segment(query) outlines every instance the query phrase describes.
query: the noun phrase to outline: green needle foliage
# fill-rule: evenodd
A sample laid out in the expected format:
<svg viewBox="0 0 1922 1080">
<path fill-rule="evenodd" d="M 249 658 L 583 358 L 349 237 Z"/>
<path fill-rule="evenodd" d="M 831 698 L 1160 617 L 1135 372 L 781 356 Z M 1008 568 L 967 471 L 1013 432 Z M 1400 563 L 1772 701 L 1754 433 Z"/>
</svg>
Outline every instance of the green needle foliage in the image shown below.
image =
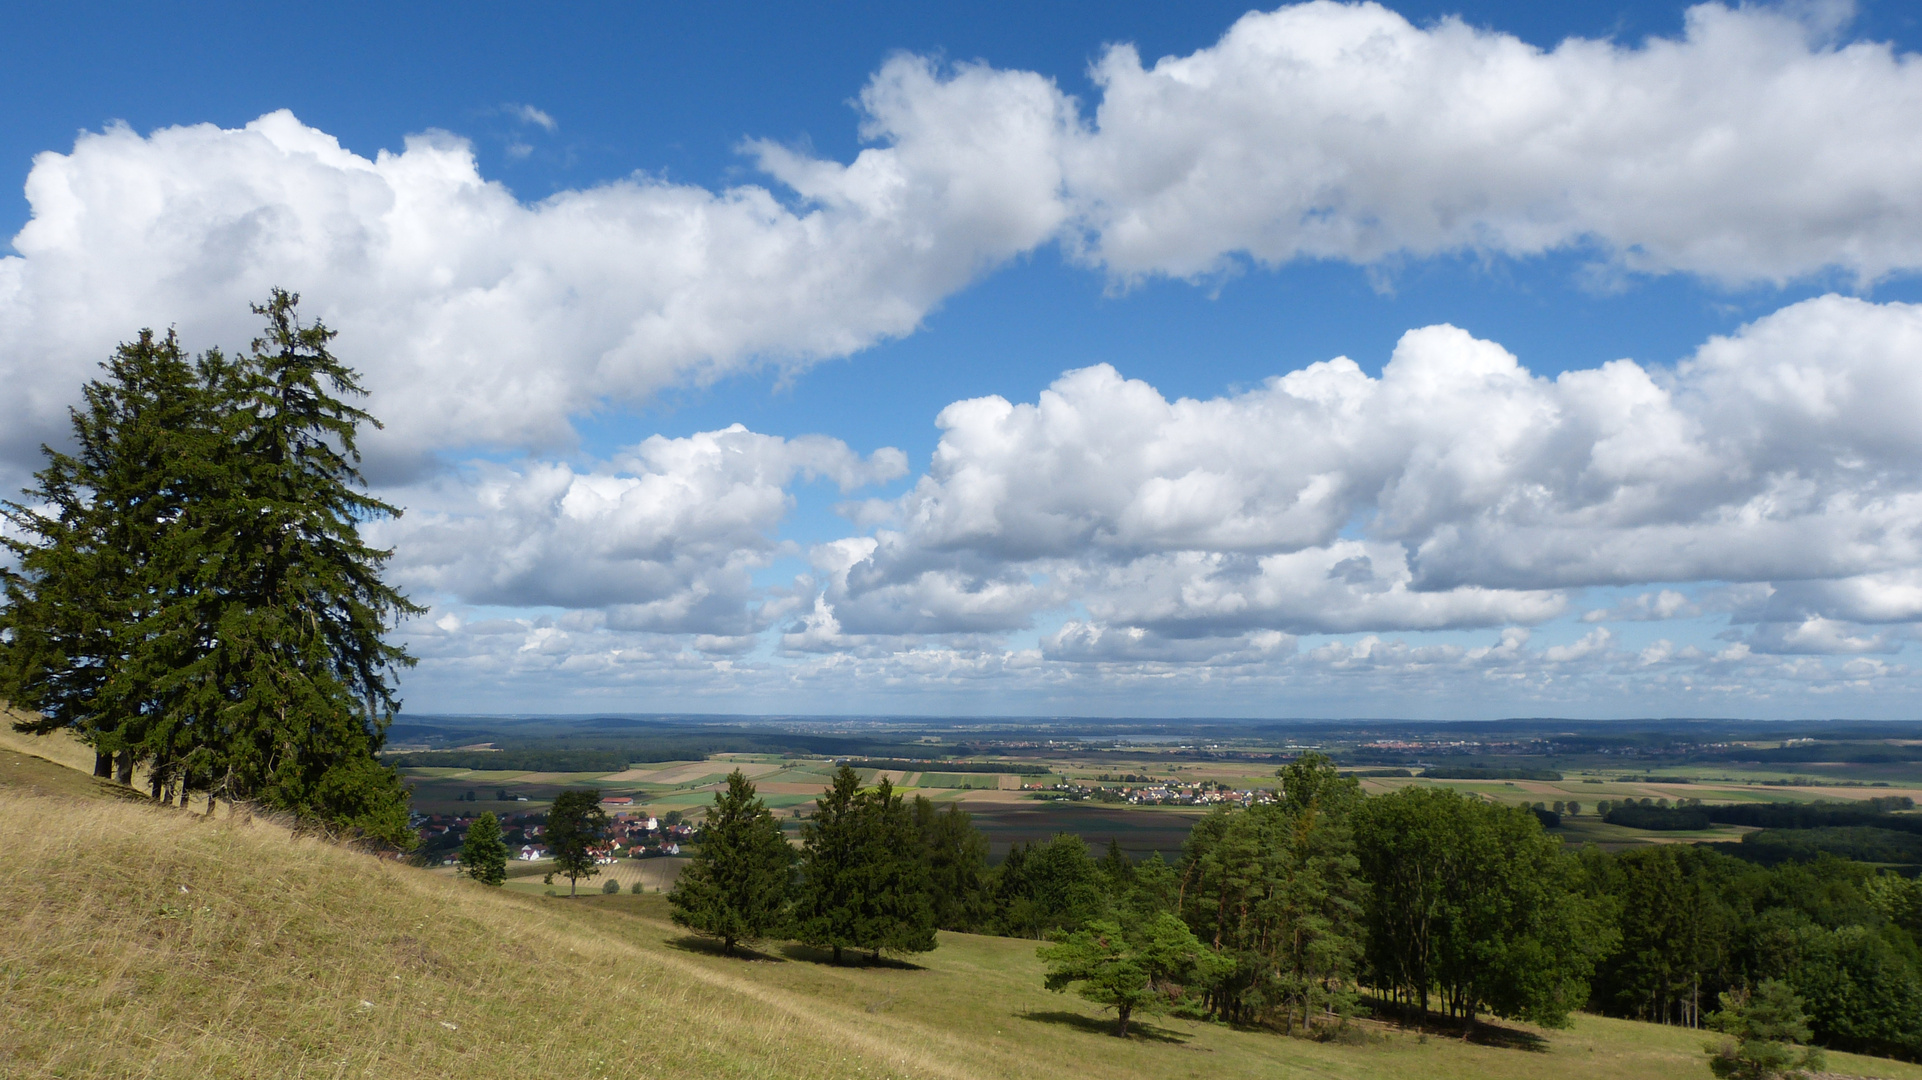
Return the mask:
<svg viewBox="0 0 1922 1080">
<path fill-rule="evenodd" d="M 860 812 L 865 879 L 861 891 L 864 902 L 859 913 L 860 945 L 878 954 L 884 951 L 899 954 L 926 952 L 936 948 L 932 882 L 914 812 L 884 779 L 875 788 L 862 794 Z"/>
<path fill-rule="evenodd" d="M 1731 1080 L 1772 1080 L 1776 1078 L 1802 1078 L 1823 1068 L 1824 1060 L 1820 1050 L 1798 1048 L 1812 1036 L 1802 1001 L 1785 982 L 1766 979 L 1751 992 L 1743 988 L 1720 994 L 1722 1010 L 1708 1017 L 1709 1026 L 1726 1034 L 1730 1038 L 1708 1045 L 1709 1065 L 1716 1076 Z"/>
<path fill-rule="evenodd" d="M 504 883 L 508 850 L 496 815 L 490 811 L 480 815 L 469 828 L 460 851 L 459 860 L 462 871 L 469 877 L 486 885 L 499 886 Z"/>
<path fill-rule="evenodd" d="M 577 883 L 580 878 L 595 876 L 598 872 L 597 856 L 607 842 L 609 819 L 600 805 L 600 789 L 570 789 L 558 794 L 547 815 L 545 837 L 552 856 L 554 872 L 567 877 L 570 883 L 570 897 L 577 894 Z"/>
<path fill-rule="evenodd" d="M 989 919 L 987 885 L 989 875 L 987 838 L 973 826 L 971 815 L 956 802 L 949 802 L 945 810 L 937 811 L 934 804 L 924 796 L 916 796 L 912 806 L 920 843 L 926 854 L 935 924 L 943 930 L 972 931 Z"/>
<path fill-rule="evenodd" d="M 915 813 L 885 780 L 872 790 L 860 791 L 858 774 L 844 765 L 816 804 L 817 814 L 802 829 L 803 846 L 795 918 L 797 936 L 803 943 L 830 949 L 838 965 L 848 947 L 899 953 L 924 952 L 935 948 L 932 878 Z"/>
<path fill-rule="evenodd" d="M 1245 1023 L 1269 1014 L 1289 1032 L 1298 1024 L 1311 1032 L 1320 1017 L 1344 1021 L 1358 1010 L 1357 982 L 1363 951 L 1360 917 L 1364 889 L 1348 821 L 1361 796 L 1356 780 L 1340 777 L 1326 756 L 1307 754 L 1278 774 L 1283 782 L 1278 801 L 1235 811 L 1221 810 L 1198 822 L 1185 846 L 1180 869 L 1183 917 L 1228 963 L 1205 996 L 1208 1011 L 1229 1022 Z"/>
<path fill-rule="evenodd" d="M 1047 966 L 1043 985 L 1060 993 L 1071 988 L 1084 999 L 1117 1010 L 1116 1035 L 1125 1038 L 1134 1012 L 1164 1012 L 1181 983 L 1210 980 L 1224 963 L 1202 945 L 1182 920 L 1169 912 L 1137 917 L 1124 914 L 1121 920 L 1096 920 L 1057 943 L 1041 946 L 1036 953 Z"/>
<path fill-rule="evenodd" d="M 703 935 L 722 939 L 725 954 L 733 955 L 736 943 L 755 941 L 782 931 L 786 923 L 794 856 L 771 812 L 757 796 L 754 786 L 738 768 L 727 776 L 727 789 L 719 792 L 703 826 L 700 850 L 683 870 L 669 895 L 673 922 Z"/>
<path fill-rule="evenodd" d="M 47 461 L 23 503 L 7 502 L 0 509 L 21 536 L 2 540 L 19 561 L 19 572 L 4 575 L 6 601 L 0 621 L 8 639 L 0 649 L 0 695 L 41 715 L 16 727 L 37 734 L 69 728 L 96 750 L 95 774 L 130 781 L 134 762 L 177 755 L 167 731 L 177 720 L 154 682 L 166 669 L 165 644 L 152 637 L 156 618 L 184 583 L 165 581 L 153 563 L 171 545 L 189 506 L 205 502 L 210 490 L 208 470 L 219 435 L 212 425 L 205 367 L 196 370 L 171 332 L 160 338 L 145 330 L 102 365 L 103 376 L 82 388 L 86 408 L 71 410 L 74 454 L 43 448 Z"/>
<path fill-rule="evenodd" d="M 73 415 L 76 454 L 45 451 L 48 463 L 22 501 L 2 508 L 22 537 L 8 540 L 21 568 L 6 578 L 6 605 L 0 616 L 0 694 L 42 715 L 28 729 L 70 728 L 97 751 L 96 771 L 129 779 L 137 762 L 151 773 L 154 798 L 185 801 L 190 793 L 259 803 L 321 823 L 408 845 L 407 794 L 396 773 L 375 758 L 396 708 L 393 673 L 414 661 L 383 637 L 400 617 L 423 611 L 380 579 L 390 553 L 362 543 L 359 525 L 400 511 L 365 494 L 358 469 L 357 432 L 375 418 L 348 402 L 364 395 L 355 373 L 330 354 L 331 329 L 298 322 L 296 296 L 277 289 L 258 307 L 266 329 L 241 358 L 210 351 L 189 362 L 175 339 L 146 332 L 114 354 Z"/>
<path fill-rule="evenodd" d="M 853 769 L 843 765 L 836 773 L 830 786 L 816 802 L 816 813 L 802 827 L 803 848 L 800 863 L 800 883 L 795 913 L 797 938 L 807 945 L 831 949 L 836 965 L 842 962 L 844 949 L 865 944 L 859 918 L 867 879 L 862 863 L 864 852 L 859 796 L 860 779 Z"/>
</svg>

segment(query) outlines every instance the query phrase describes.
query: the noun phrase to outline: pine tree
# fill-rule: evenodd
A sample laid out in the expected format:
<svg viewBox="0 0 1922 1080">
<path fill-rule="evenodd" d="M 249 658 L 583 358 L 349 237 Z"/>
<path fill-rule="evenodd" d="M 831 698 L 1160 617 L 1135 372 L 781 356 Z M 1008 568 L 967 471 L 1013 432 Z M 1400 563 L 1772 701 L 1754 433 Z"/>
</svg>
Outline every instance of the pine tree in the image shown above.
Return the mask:
<svg viewBox="0 0 1922 1080">
<path fill-rule="evenodd" d="M 989 918 L 987 839 L 972 823 L 971 815 L 961 809 L 959 802 L 950 802 L 941 812 L 924 796 L 915 797 L 913 811 L 930 877 L 935 926 L 952 931 L 973 931 Z"/>
<path fill-rule="evenodd" d="M 470 826 L 459 854 L 461 870 L 469 877 L 486 885 L 499 886 L 504 883 L 508 852 L 497 817 L 492 811 L 482 813 Z"/>
<path fill-rule="evenodd" d="M 101 366 L 105 376 L 84 386 L 85 409 L 71 410 L 74 454 L 42 447 L 48 462 L 23 502 L 0 503 L 0 511 L 20 535 L 2 540 L 19 561 L 19 573 L 0 572 L 6 591 L 0 622 L 0 696 L 41 715 L 15 725 L 33 734 L 67 728 L 96 751 L 95 774 L 130 782 L 137 757 L 154 765 L 156 798 L 178 778 L 171 762 L 184 751 L 170 724 L 173 710 L 154 682 L 176 659 L 152 631 L 156 608 L 177 593 L 179 585 L 157 574 L 153 557 L 179 529 L 184 507 L 204 496 L 207 463 L 217 457 L 217 436 L 208 421 L 217 411 L 175 336 L 144 331 Z"/>
<path fill-rule="evenodd" d="M 130 780 L 136 761 L 146 764 L 157 800 L 202 790 L 212 797 L 256 801 L 323 823 L 409 845 L 405 788 L 375 756 L 395 708 L 392 673 L 413 660 L 382 638 L 400 616 L 421 611 L 379 579 L 389 554 L 360 542 L 360 523 L 399 511 L 362 493 L 355 434 L 374 418 L 340 399 L 363 394 L 352 372 L 327 351 L 332 331 L 296 320 L 297 297 L 276 289 L 261 307 L 268 331 L 237 361 L 211 350 L 190 364 L 173 337 L 144 332 L 106 364 L 106 377 L 85 387 L 86 408 L 73 413 L 76 454 L 52 452 L 27 503 L 3 508 L 23 538 L 9 541 L 21 570 L 7 576 L 0 692 L 43 716 L 34 729 L 70 728 L 97 751 L 96 771 Z"/>
<path fill-rule="evenodd" d="M 845 765 L 836 772 L 831 785 L 816 802 L 816 814 L 802 826 L 803 846 L 796 909 L 796 934 L 803 943 L 832 950 L 834 963 L 841 964 L 844 948 L 859 947 L 865 940 L 860 925 L 866 879 L 861 867 L 864 845 L 858 775 Z"/>
<path fill-rule="evenodd" d="M 778 933 L 785 925 L 794 855 L 779 826 L 743 773 L 738 769 L 728 775 L 726 791 L 716 792 L 714 804 L 703 826 L 700 850 L 682 871 L 669 897 L 673 922 L 707 936 L 721 938 L 725 953 L 732 955 L 737 942 L 749 942 Z"/>
<path fill-rule="evenodd" d="M 1707 1018 L 1710 1026 L 1731 1038 L 1708 1046 L 1710 1068 L 1716 1076 L 1730 1080 L 1798 1080 L 1824 1067 L 1824 1057 L 1818 1049 L 1796 1049 L 1812 1037 L 1803 1002 L 1785 982 L 1765 980 L 1751 992 L 1744 988 L 1719 995 L 1723 1009 Z"/>
<path fill-rule="evenodd" d="M 1057 993 L 1073 988 L 1082 998 L 1117 1010 L 1116 1036 L 1126 1037 L 1134 1013 L 1163 1011 L 1169 1003 L 1171 991 L 1186 981 L 1208 981 L 1219 962 L 1178 917 L 1166 911 L 1144 916 L 1123 915 L 1121 921 L 1095 920 L 1057 943 L 1038 947 L 1037 954 L 1047 966 L 1043 985 Z"/>
<path fill-rule="evenodd" d="M 608 819 L 600 804 L 600 791 L 596 789 L 574 789 L 560 792 L 556 797 L 547 816 L 545 834 L 556 872 L 568 877 L 570 884 L 570 897 L 576 895 L 578 879 L 598 874 L 597 854 L 606 840 Z"/>
<path fill-rule="evenodd" d="M 922 853 L 914 816 L 885 778 L 872 790 L 862 793 L 857 802 L 862 848 L 858 867 L 862 882 L 855 944 L 873 951 L 878 960 L 880 952 L 909 953 L 931 951 L 936 945 L 929 869 Z"/>
<path fill-rule="evenodd" d="M 225 403 L 226 472 L 214 497 L 190 507 L 168 573 L 191 581 L 162 617 L 163 631 L 188 642 L 212 642 L 162 682 L 206 730 L 201 737 L 211 789 L 394 840 L 406 838 L 406 793 L 396 774 L 374 759 L 397 705 L 391 676 L 413 659 L 382 637 L 398 617 L 423 611 L 381 580 L 380 571 L 391 555 L 360 540 L 359 522 L 400 512 L 362 492 L 356 436 L 361 424 L 380 426 L 370 415 L 342 398 L 365 396 L 353 372 L 329 353 L 333 330 L 297 321 L 298 297 L 278 289 L 255 312 L 267 319 L 265 332 L 238 363 L 213 356 L 203 362 L 203 377 Z"/>
</svg>

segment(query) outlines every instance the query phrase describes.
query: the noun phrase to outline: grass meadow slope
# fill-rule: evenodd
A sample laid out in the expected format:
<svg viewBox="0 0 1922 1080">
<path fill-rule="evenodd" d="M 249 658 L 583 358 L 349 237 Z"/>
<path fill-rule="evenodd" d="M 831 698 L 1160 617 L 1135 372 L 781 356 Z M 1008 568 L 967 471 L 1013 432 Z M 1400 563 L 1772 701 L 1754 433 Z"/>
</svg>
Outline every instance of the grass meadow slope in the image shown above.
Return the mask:
<svg viewBox="0 0 1922 1080">
<path fill-rule="evenodd" d="M 775 948 L 756 960 L 722 959 L 669 925 L 659 895 L 554 899 L 495 890 L 374 858 L 261 821 L 225 820 L 98 796 L 89 777 L 62 791 L 54 763 L 0 765 L 0 1033 L 0 1074 L 12 1077 L 656 1077 L 1099 1077 L 1460 1078 L 1464 1080 L 1707 1077 L 1700 1033 L 1584 1016 L 1571 1031 L 1512 1030 L 1504 1046 L 1364 1025 L 1360 1044 L 1314 1043 L 1191 1021 L 1152 1018 L 1137 1039 L 1113 1039 L 1102 1013 L 1078 999 L 1042 990 L 1033 942 L 943 934 L 939 950 L 911 965 L 834 968 L 803 950 Z M 1832 1054 L 1830 1068 L 1842 1074 L 1922 1080 L 1922 1067 Z"/>
</svg>

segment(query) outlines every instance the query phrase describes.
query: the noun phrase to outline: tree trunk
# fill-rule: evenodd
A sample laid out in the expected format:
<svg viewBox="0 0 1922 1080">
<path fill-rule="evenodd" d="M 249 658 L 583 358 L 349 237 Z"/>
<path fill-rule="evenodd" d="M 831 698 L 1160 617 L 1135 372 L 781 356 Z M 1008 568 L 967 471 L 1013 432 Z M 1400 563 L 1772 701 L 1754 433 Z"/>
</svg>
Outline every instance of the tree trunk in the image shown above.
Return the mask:
<svg viewBox="0 0 1922 1080">
<path fill-rule="evenodd" d="M 98 778 L 109 779 L 112 775 L 112 755 L 96 752 L 93 775 Z"/>
<path fill-rule="evenodd" d="M 832 946 L 833 960 L 834 965 L 838 966 L 842 964 L 843 950 L 841 945 L 837 944 Z"/>
<path fill-rule="evenodd" d="M 122 751 L 115 756 L 115 778 L 120 784 L 131 785 L 133 776 L 134 762 L 133 751 Z"/>
<path fill-rule="evenodd" d="M 1118 1037 L 1127 1038 L 1131 1009 L 1129 1005 L 1117 1005 L 1117 1026 L 1116 1033 Z"/>
<path fill-rule="evenodd" d="M 724 937 L 724 955 L 730 956 L 734 955 L 735 941 L 734 937 Z"/>
</svg>

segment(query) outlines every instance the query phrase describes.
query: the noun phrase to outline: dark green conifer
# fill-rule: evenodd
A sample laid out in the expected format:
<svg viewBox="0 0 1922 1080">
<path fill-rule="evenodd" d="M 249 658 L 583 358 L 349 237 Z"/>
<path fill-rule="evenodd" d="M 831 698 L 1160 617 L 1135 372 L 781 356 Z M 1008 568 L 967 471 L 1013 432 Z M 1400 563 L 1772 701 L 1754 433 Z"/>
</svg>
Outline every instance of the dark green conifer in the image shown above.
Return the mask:
<svg viewBox="0 0 1922 1080">
<path fill-rule="evenodd" d="M 958 802 L 950 802 L 944 810 L 937 811 L 932 801 L 917 795 L 912 805 L 920 841 L 928 867 L 935 923 L 941 930 L 972 931 L 983 925 L 989 917 L 987 840 Z"/>
<path fill-rule="evenodd" d="M 469 877 L 486 885 L 501 886 L 504 882 L 508 852 L 496 815 L 490 811 L 480 815 L 469 828 L 459 855 L 461 870 Z"/>
<path fill-rule="evenodd" d="M 230 365 L 215 355 L 203 363 L 204 379 L 225 403 L 226 468 L 218 493 L 190 509 L 167 572 L 190 582 L 162 619 L 162 632 L 207 645 L 164 681 L 205 731 L 211 789 L 391 839 L 406 837 L 406 794 L 394 772 L 373 759 L 397 705 L 391 675 L 413 659 L 382 637 L 399 616 L 423 611 L 381 580 L 379 573 L 391 554 L 361 541 L 359 523 L 400 511 L 363 493 L 357 444 L 359 426 L 378 422 L 343 399 L 364 396 L 355 374 L 329 352 L 330 328 L 298 322 L 295 295 L 276 289 L 257 311 L 267 324 L 246 357 Z"/>
<path fill-rule="evenodd" d="M 865 849 L 859 776 L 845 765 L 836 772 L 831 785 L 816 802 L 816 814 L 802 826 L 803 847 L 800 863 L 800 879 L 795 912 L 797 938 L 805 944 L 831 949 L 835 964 L 841 963 L 844 949 L 865 944 L 861 923 L 867 881 L 861 865 Z"/>
<path fill-rule="evenodd" d="M 862 845 L 858 871 L 862 880 L 855 944 L 873 951 L 878 959 L 879 952 L 908 953 L 931 951 L 936 946 L 929 867 L 923 855 L 913 814 L 885 778 L 875 788 L 861 794 L 857 801 Z"/>
<path fill-rule="evenodd" d="M 718 793 L 702 828 L 700 849 L 679 876 L 669 897 L 674 922 L 704 935 L 721 939 L 726 953 L 731 955 L 737 942 L 750 942 L 779 933 L 785 925 L 794 857 L 781 829 L 744 774 L 738 768 L 727 776 L 727 789 Z"/>
<path fill-rule="evenodd" d="M 170 704 L 154 683 L 171 659 L 152 631 L 155 612 L 179 592 L 179 584 L 157 574 L 153 558 L 179 529 L 184 507 L 205 496 L 207 463 L 218 457 L 218 436 L 209 423 L 218 412 L 174 335 L 144 331 L 101 366 L 104 374 L 84 387 L 85 408 L 72 410 L 73 454 L 42 447 L 48 462 L 23 502 L 0 503 L 0 510 L 19 535 L 0 539 L 19 561 L 17 573 L 0 572 L 6 590 L 0 625 L 0 696 L 40 716 L 15 724 L 23 732 L 71 731 L 96 751 L 95 774 L 130 782 L 136 758 L 148 761 L 158 796 L 178 779 L 174 762 L 192 744 L 169 731 Z"/>
</svg>

